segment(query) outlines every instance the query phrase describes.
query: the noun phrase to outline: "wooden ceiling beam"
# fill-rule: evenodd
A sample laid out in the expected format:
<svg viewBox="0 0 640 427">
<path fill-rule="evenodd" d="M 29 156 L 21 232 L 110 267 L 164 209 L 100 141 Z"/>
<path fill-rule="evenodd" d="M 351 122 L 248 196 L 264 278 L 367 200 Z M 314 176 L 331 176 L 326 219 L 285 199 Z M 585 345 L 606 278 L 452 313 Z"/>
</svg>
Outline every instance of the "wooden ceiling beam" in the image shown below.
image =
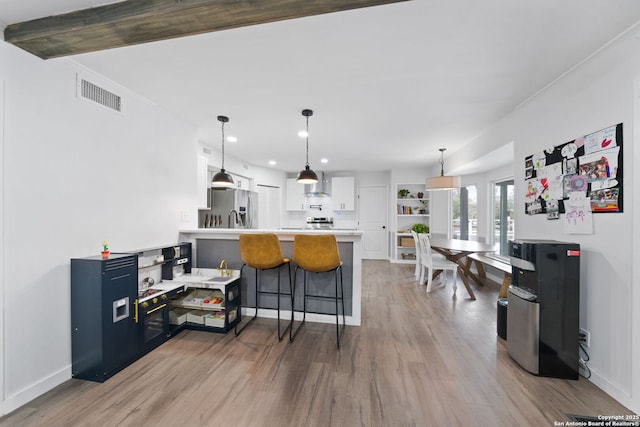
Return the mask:
<svg viewBox="0 0 640 427">
<path fill-rule="evenodd" d="M 399 2 L 406 0 L 197 0 L 129 0 L 121 2 L 8 25 L 4 33 L 5 40 L 41 58 L 46 59 L 83 53 L 173 38 L 309 16 Z"/>
</svg>

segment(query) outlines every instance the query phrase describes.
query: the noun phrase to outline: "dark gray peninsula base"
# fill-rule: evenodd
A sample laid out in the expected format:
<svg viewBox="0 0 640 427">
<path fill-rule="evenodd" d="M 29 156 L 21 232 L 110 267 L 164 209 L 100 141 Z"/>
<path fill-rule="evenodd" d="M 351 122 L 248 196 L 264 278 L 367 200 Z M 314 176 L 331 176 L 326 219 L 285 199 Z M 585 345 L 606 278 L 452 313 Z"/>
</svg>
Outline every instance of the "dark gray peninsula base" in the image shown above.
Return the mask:
<svg viewBox="0 0 640 427">
<path fill-rule="evenodd" d="M 229 268 L 238 269 L 242 266 L 239 250 L 239 241 L 238 237 L 240 233 L 275 233 L 279 238 L 284 257 L 293 258 L 293 238 L 295 234 L 334 234 L 337 240 L 341 259 L 343 263 L 343 272 L 346 324 L 360 326 L 361 316 L 361 242 L 362 232 L 355 230 L 254 230 L 232 229 L 201 229 L 180 231 L 180 240 L 192 242 L 195 263 L 198 268 L 218 268 L 222 260 L 227 260 Z M 321 299 L 308 299 L 307 304 L 307 321 L 331 323 L 335 322 L 335 303 Z M 325 274 L 308 274 L 309 282 L 309 293 L 321 295 L 332 295 L 336 292 L 332 273 Z M 255 274 L 253 269 L 245 267 L 241 280 L 242 305 L 252 306 L 255 304 L 254 282 Z M 258 316 L 276 318 L 277 296 L 266 294 L 260 296 L 260 307 L 267 307 L 258 309 Z M 277 270 L 259 272 L 261 290 L 277 291 Z M 302 311 L 302 294 L 303 272 L 298 271 L 295 305 L 295 311 Z M 290 315 L 291 304 L 289 297 L 282 295 L 280 300 L 281 310 L 285 310 L 284 316 Z M 281 290 L 288 291 L 289 284 L 286 267 L 282 268 L 281 275 Z M 243 308 L 243 315 L 253 316 L 254 311 L 250 308 Z M 291 265 L 292 277 L 296 265 L 292 260 Z"/>
</svg>

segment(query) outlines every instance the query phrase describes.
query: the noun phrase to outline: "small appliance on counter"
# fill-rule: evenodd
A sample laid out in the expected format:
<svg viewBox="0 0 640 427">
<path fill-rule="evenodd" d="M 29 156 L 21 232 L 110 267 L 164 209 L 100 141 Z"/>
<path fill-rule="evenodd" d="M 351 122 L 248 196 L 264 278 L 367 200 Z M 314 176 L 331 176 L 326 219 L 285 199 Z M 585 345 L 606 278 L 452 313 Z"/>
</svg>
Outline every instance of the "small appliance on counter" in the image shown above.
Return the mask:
<svg viewBox="0 0 640 427">
<path fill-rule="evenodd" d="M 305 229 L 333 229 L 333 217 L 306 217 L 306 224 Z"/>
</svg>

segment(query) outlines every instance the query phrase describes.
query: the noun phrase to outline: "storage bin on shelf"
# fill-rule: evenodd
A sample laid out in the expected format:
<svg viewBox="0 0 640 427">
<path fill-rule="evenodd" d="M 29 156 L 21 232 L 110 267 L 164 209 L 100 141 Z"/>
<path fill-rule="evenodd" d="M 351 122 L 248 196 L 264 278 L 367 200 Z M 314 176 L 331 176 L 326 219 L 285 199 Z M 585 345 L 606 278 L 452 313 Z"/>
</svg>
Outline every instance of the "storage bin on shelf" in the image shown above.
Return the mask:
<svg viewBox="0 0 640 427">
<path fill-rule="evenodd" d="M 175 325 L 180 325 L 184 324 L 187 320 L 187 314 L 191 311 L 186 308 L 175 307 L 170 310 L 169 314 L 169 318 L 170 324 Z"/>
<path fill-rule="evenodd" d="M 407 247 L 415 247 L 415 242 L 413 238 L 414 237 L 401 237 L 400 240 L 400 246 Z"/>
<path fill-rule="evenodd" d="M 210 295 L 208 299 L 203 300 L 203 305 L 201 306 L 205 309 L 220 308 L 224 308 L 224 295 L 222 291 L 215 289 L 217 290 L 212 290 Z"/>
<path fill-rule="evenodd" d="M 199 309 L 219 309 L 224 308 L 224 295 L 221 290 L 213 289 L 193 289 L 187 294 L 172 301 L 172 305 L 176 307 L 181 307 Z"/>
<path fill-rule="evenodd" d="M 187 313 L 187 322 L 203 325 L 205 324 L 205 317 L 211 312 L 209 312 L 202 310 L 192 310 Z"/>
<path fill-rule="evenodd" d="M 225 326 L 225 310 L 216 310 L 214 311 L 207 312 L 207 315 L 204 316 L 204 322 L 205 326 L 216 327 L 221 327 L 221 328 Z"/>
</svg>

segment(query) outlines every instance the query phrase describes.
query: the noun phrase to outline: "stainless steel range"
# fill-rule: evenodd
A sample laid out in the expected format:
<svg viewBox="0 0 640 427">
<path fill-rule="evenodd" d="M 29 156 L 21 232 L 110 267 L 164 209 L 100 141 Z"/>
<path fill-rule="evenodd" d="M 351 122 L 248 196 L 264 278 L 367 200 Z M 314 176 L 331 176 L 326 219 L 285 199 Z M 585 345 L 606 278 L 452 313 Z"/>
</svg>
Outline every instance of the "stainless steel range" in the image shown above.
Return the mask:
<svg viewBox="0 0 640 427">
<path fill-rule="evenodd" d="M 305 228 L 310 229 L 333 229 L 333 217 L 307 217 L 306 224 Z"/>
</svg>

